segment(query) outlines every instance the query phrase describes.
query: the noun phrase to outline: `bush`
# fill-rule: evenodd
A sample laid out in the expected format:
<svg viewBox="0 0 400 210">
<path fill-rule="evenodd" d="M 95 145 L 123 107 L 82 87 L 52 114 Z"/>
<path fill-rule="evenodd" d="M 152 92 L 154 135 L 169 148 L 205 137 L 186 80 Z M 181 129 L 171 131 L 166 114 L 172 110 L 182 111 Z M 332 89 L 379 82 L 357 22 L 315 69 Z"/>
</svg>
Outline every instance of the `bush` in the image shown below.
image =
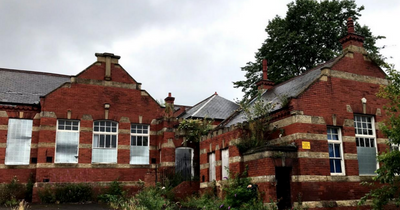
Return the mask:
<svg viewBox="0 0 400 210">
<path fill-rule="evenodd" d="M 76 184 L 70 183 L 66 183 L 68 184 L 60 184 L 56 185 L 55 192 L 55 194 L 56 200 L 62 203 L 75 202 L 82 202 L 91 201 L 92 199 L 92 188 L 89 184 L 81 183 Z"/>
<path fill-rule="evenodd" d="M 38 195 L 42 203 L 55 203 L 56 201 L 56 197 L 53 189 L 48 185 L 45 186 L 45 187 L 39 190 L 38 191 Z"/>
<path fill-rule="evenodd" d="M 24 199 L 26 190 L 24 185 L 18 182 L 18 181 L 17 177 L 14 177 L 9 184 L 0 185 L 0 203 L 1 205 L 12 206 L 17 205 L 19 200 L 20 200 Z"/>
<path fill-rule="evenodd" d="M 213 193 L 204 193 L 204 194 L 200 196 L 196 196 L 188 197 L 187 200 L 182 202 L 182 205 L 189 208 L 204 209 L 220 209 L 220 207 L 222 204 L 222 200 L 218 199 Z"/>
<path fill-rule="evenodd" d="M 120 202 L 121 200 L 125 201 L 126 199 L 125 200 L 126 191 L 124 191 L 122 187 L 118 181 L 116 180 L 114 180 L 110 185 L 103 193 L 98 196 L 98 200 L 107 203 L 116 202 L 116 201 Z"/>
<path fill-rule="evenodd" d="M 38 191 L 38 194 L 40 199 L 42 203 L 54 203 L 57 201 L 62 203 L 77 202 L 84 202 L 92 200 L 93 191 L 91 185 L 82 183 L 66 183 L 64 184 L 58 184 L 52 187 L 51 187 L 47 185 L 42 189 Z"/>
<path fill-rule="evenodd" d="M 166 192 L 165 188 L 155 187 L 147 187 L 130 199 L 124 201 L 120 199 L 117 199 L 109 203 L 111 207 L 116 209 L 133 210 L 146 210 L 161 209 L 170 210 L 174 209 L 174 205 L 171 204 L 170 200 L 166 199 L 165 196 Z"/>
</svg>

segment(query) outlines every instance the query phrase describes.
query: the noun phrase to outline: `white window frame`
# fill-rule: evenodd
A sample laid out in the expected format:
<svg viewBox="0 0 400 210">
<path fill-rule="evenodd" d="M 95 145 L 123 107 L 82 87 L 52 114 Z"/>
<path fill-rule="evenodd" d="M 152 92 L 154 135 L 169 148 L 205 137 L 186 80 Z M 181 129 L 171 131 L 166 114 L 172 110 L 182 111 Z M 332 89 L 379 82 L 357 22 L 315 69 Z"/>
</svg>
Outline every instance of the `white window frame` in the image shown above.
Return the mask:
<svg viewBox="0 0 400 210">
<path fill-rule="evenodd" d="M 226 149 L 221 150 L 221 168 L 222 166 L 221 170 L 222 170 L 221 176 L 221 180 L 225 180 L 224 176 L 225 177 L 229 178 L 229 150 L 228 148 Z"/>
<path fill-rule="evenodd" d="M 378 151 L 376 134 L 375 125 L 375 120 L 374 116 L 369 115 L 355 114 L 354 117 L 354 124 L 356 141 L 356 145 L 358 148 L 357 144 L 359 144 L 357 138 L 364 138 L 374 139 L 374 146 L 376 151 L 376 155 L 378 155 Z M 366 134 L 357 134 L 357 123 L 356 118 L 357 116 L 362 117 L 367 117 L 371 119 L 371 123 L 372 135 Z M 379 169 L 379 163 L 377 159 L 376 162 L 376 170 Z M 375 174 L 358 174 L 361 175 L 368 175 L 366 176 L 373 175 L 377 175 Z M 369 142 L 369 147 L 371 147 L 370 143 Z M 365 144 L 365 139 L 364 141 L 364 146 Z"/>
<path fill-rule="evenodd" d="M 57 121 L 57 129 L 56 136 L 55 155 L 55 163 L 78 163 L 79 149 L 80 128 L 80 121 L 78 120 L 60 119 L 58 120 Z M 57 149 L 57 147 L 59 139 L 58 136 L 59 138 L 60 133 L 78 133 L 77 140 L 77 154 L 75 154 L 75 157 L 76 161 L 69 162 L 65 162 L 61 160 L 58 160 Z M 74 127 L 73 123 L 71 129 L 67 130 L 67 128 L 61 129 L 60 128 L 60 121 L 71 122 L 71 123 L 76 122 L 78 122 L 77 127 L 77 128 L 78 129 L 74 130 L 75 125 Z M 64 127 L 66 127 L 65 125 Z"/>
<path fill-rule="evenodd" d="M 93 126 L 92 147 L 92 163 L 117 163 L 118 159 L 118 123 L 114 121 L 106 120 L 97 120 L 93 122 Z M 94 154 L 95 150 L 101 150 L 105 151 L 109 150 L 110 152 L 115 149 L 115 160 L 113 161 L 94 161 L 95 158 Z M 106 147 L 106 136 L 109 135 L 110 137 L 110 147 Z M 101 141 L 101 135 L 105 136 L 104 140 L 104 144 L 102 147 L 97 145 L 99 145 Z M 115 136 L 116 140 L 115 147 L 112 147 L 112 136 Z M 111 125 L 110 131 L 106 131 L 107 130 L 107 122 L 111 122 L 110 126 Z M 101 122 L 105 123 L 104 127 L 104 131 L 101 131 L 101 126 L 102 128 Z M 96 142 L 95 136 L 99 134 L 98 142 Z M 96 125 L 97 121 L 99 124 L 98 130 L 96 130 Z M 112 127 L 113 122 L 115 125 L 115 131 L 113 131 L 113 125 Z"/>
<path fill-rule="evenodd" d="M 215 157 L 215 152 L 211 153 L 208 154 L 209 159 L 208 157 L 209 163 L 209 182 L 211 182 L 215 180 L 216 180 L 216 166 L 215 168 L 216 164 Z"/>
<path fill-rule="evenodd" d="M 31 146 L 32 136 L 33 120 L 29 119 L 15 119 L 11 118 L 8 120 L 7 143 L 6 152 L 4 161 L 5 165 L 29 165 L 30 161 Z M 24 134 L 29 134 L 29 141 L 24 141 L 24 139 L 19 138 L 15 139 L 15 137 L 20 137 L 15 134 L 20 130 L 17 129 L 25 129 L 26 133 Z M 19 159 L 23 159 L 25 160 L 19 161 L 15 161 L 14 157 L 22 157 L 20 156 L 24 157 Z M 21 148 L 21 144 L 26 144 L 24 143 L 28 144 L 26 146 L 30 149 L 25 148 Z M 21 124 L 17 123 L 22 121 L 23 121 L 25 122 L 23 127 Z M 11 128 L 14 128 L 18 130 L 14 130 Z M 11 151 L 11 149 L 12 148 L 15 150 Z M 26 130 L 28 130 L 29 128 L 30 132 Z M 30 121 L 29 123 L 27 122 Z"/>
<path fill-rule="evenodd" d="M 144 124 L 131 124 L 131 128 L 130 145 L 130 164 L 135 165 L 146 165 L 150 164 L 150 125 Z M 148 160 L 144 162 L 142 162 L 136 163 L 133 158 L 135 157 L 134 153 L 133 155 L 133 149 L 134 151 L 135 147 L 141 147 L 147 150 L 147 154 Z M 137 146 L 137 142 L 135 142 L 136 145 L 133 145 L 133 138 L 135 137 L 147 137 L 147 146 L 143 145 L 143 139 L 142 141 L 142 145 L 138 145 Z M 134 129 L 133 126 L 139 126 L 137 125 L 146 126 L 147 126 L 147 129 L 139 129 L 142 131 L 141 133 L 137 132 L 138 130 L 138 128 Z M 135 156 L 137 157 L 142 157 L 144 156 Z M 137 131 L 135 132 L 134 132 L 135 130 Z"/>
<path fill-rule="evenodd" d="M 327 132 L 328 148 L 329 150 L 329 145 L 334 145 L 339 145 L 340 151 L 340 155 L 341 173 L 333 172 L 329 173 L 332 175 L 346 175 L 345 170 L 344 153 L 343 146 L 342 133 L 341 128 L 337 127 L 333 127 L 329 126 L 328 128 L 327 126 Z M 335 135 L 334 133 L 330 133 L 329 130 L 330 129 L 336 129 L 337 131 L 338 140 L 335 140 L 329 139 L 329 135 Z M 340 158 L 335 158 L 329 157 L 329 160 L 337 160 Z M 333 147 L 334 152 L 335 147 L 333 146 Z"/>
</svg>

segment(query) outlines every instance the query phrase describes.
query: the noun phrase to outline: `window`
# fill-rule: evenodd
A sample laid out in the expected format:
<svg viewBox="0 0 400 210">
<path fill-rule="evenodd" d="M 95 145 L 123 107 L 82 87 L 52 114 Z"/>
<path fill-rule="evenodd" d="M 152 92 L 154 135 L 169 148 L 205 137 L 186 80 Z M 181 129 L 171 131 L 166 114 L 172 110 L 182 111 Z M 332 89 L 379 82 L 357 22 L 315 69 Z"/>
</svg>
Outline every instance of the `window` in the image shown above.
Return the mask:
<svg viewBox="0 0 400 210">
<path fill-rule="evenodd" d="M 149 164 L 149 125 L 133 124 L 131 126 L 131 133 L 130 160 L 130 164 Z"/>
<path fill-rule="evenodd" d="M 8 125 L 7 142 L 5 162 L 6 165 L 29 165 L 30 156 L 31 148 L 32 128 L 32 124 L 33 124 L 32 120 L 22 119 L 9 119 Z"/>
<path fill-rule="evenodd" d="M 222 169 L 222 175 L 221 180 L 225 180 L 224 176 L 225 177 L 229 178 L 229 150 L 227 149 L 223 149 L 225 150 L 221 150 Z"/>
<path fill-rule="evenodd" d="M 117 163 L 117 133 L 118 135 L 117 127 L 117 123 L 110 121 L 94 121 L 93 139 L 92 162 L 97 163 Z"/>
<path fill-rule="evenodd" d="M 341 132 L 340 128 L 328 127 L 327 130 L 327 135 L 329 151 L 330 167 L 330 171 L 332 175 L 344 175 L 344 169 L 343 150 L 343 146 L 342 141 Z"/>
<path fill-rule="evenodd" d="M 210 182 L 214 180 L 216 180 L 215 162 L 215 153 L 210 153 L 209 156 L 209 180 Z"/>
<path fill-rule="evenodd" d="M 58 120 L 57 130 L 56 137 L 56 146 L 55 163 L 78 163 L 78 157 L 79 135 L 79 121 L 73 120 Z"/>
<path fill-rule="evenodd" d="M 354 119 L 354 123 L 356 140 L 357 150 L 359 169 L 359 174 L 362 175 L 362 174 L 369 175 L 375 174 L 375 170 L 377 169 L 377 162 L 376 158 L 377 154 L 376 141 L 374 123 L 374 118 L 370 116 L 355 115 Z"/>
</svg>

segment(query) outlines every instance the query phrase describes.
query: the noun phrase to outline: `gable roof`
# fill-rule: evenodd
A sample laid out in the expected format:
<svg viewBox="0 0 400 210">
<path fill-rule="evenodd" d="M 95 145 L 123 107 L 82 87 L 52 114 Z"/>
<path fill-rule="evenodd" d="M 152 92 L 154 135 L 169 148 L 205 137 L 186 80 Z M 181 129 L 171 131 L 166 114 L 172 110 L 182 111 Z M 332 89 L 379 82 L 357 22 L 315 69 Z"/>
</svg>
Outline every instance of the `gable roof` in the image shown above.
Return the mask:
<svg viewBox="0 0 400 210">
<path fill-rule="evenodd" d="M 38 104 L 40 101 L 40 96 L 43 96 L 52 91 L 66 82 L 70 82 L 70 76 L 64 75 L 55 74 L 39 72 L 10 69 L 0 68 L 0 103 L 32 104 Z"/>
<path fill-rule="evenodd" d="M 184 113 L 179 116 L 179 117 L 187 119 L 188 118 L 204 118 L 206 117 L 212 119 L 216 119 L 223 120 L 230 116 L 239 106 L 239 105 L 216 94 L 214 94 L 209 97 L 195 105 Z"/>
<path fill-rule="evenodd" d="M 296 97 L 302 93 L 315 81 L 319 78 L 321 74 L 321 70 L 325 68 L 329 68 L 343 57 L 339 56 L 324 63 L 312 69 L 308 70 L 302 74 L 289 80 L 279 84 L 268 90 L 263 93 L 261 97 L 264 101 L 269 102 L 275 105 L 271 112 L 276 111 L 283 108 L 282 99 L 284 99 Z M 244 113 L 239 110 L 239 111 L 233 114 L 225 122 L 220 123 L 226 127 L 230 127 L 232 125 L 246 121 Z M 249 103 L 253 104 L 256 99 L 254 99 Z"/>
</svg>

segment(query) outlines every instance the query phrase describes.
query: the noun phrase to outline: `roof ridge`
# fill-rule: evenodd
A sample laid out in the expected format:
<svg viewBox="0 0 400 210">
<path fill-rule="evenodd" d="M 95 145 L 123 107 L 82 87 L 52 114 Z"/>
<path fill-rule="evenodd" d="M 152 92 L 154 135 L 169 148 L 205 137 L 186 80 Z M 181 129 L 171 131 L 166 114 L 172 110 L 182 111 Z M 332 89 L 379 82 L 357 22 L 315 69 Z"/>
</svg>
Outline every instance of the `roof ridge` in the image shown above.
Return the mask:
<svg viewBox="0 0 400 210">
<path fill-rule="evenodd" d="M 43 75 L 52 76 L 67 77 L 71 77 L 71 75 L 58 74 L 54 73 L 43 72 L 27 70 L 14 69 L 4 68 L 0 68 L 0 71 L 4 71 L 15 72 L 31 74 Z"/>
<path fill-rule="evenodd" d="M 194 116 L 202 109 L 211 101 L 213 101 L 211 100 L 215 98 L 215 96 L 218 96 L 214 94 L 210 97 L 209 96 L 209 100 L 202 105 L 198 110 L 195 110 L 197 111 L 192 114 Z"/>
</svg>

